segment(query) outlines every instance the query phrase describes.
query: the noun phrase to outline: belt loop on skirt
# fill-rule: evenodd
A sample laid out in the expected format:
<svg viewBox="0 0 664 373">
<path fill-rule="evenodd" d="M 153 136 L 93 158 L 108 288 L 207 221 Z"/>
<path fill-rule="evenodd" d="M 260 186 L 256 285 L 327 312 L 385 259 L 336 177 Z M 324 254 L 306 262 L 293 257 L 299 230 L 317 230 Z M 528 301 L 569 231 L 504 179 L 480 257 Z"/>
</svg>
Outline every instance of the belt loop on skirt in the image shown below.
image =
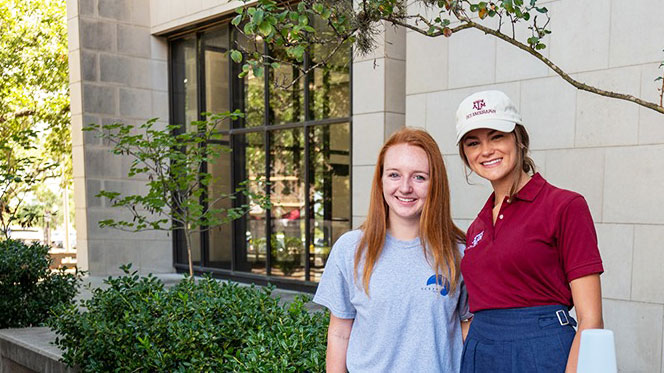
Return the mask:
<svg viewBox="0 0 664 373">
<path fill-rule="evenodd" d="M 567 318 L 567 313 L 563 310 L 559 310 L 555 312 L 561 326 L 564 326 L 570 324 L 568 316 Z M 564 318 L 564 322 L 563 320 Z"/>
<path fill-rule="evenodd" d="M 551 314 L 545 314 L 540 316 L 538 320 L 540 327 L 549 327 L 553 325 L 557 324 L 561 326 L 566 326 L 568 325 L 573 327 L 577 326 L 577 322 L 568 312 L 567 308 L 562 308 L 557 310 Z"/>
</svg>

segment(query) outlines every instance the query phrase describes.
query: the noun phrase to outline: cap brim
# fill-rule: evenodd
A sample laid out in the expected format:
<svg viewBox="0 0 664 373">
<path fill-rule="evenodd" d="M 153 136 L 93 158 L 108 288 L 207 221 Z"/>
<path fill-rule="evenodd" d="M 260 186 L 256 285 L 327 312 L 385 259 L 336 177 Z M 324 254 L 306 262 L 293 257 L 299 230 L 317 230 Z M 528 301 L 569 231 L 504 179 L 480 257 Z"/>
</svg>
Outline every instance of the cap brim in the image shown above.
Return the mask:
<svg viewBox="0 0 664 373">
<path fill-rule="evenodd" d="M 456 142 L 457 146 L 461 140 L 467 133 L 476 129 L 486 128 L 508 133 L 513 131 L 516 125 L 516 122 L 507 120 L 495 119 L 485 120 L 471 122 L 467 122 L 463 129 L 457 134 L 457 138 Z"/>
</svg>

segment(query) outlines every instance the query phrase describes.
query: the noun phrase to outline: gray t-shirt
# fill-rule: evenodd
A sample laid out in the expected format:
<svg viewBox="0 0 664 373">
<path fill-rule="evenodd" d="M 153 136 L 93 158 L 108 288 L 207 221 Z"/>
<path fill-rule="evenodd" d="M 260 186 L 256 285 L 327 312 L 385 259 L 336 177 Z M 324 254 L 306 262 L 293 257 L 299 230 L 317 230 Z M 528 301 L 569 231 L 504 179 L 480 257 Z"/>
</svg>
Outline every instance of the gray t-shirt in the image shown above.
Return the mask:
<svg viewBox="0 0 664 373">
<path fill-rule="evenodd" d="M 460 320 L 469 318 L 466 289 L 462 279 L 454 294 L 449 294 L 446 287 L 436 285 L 445 283 L 444 277 L 436 281 L 435 272 L 425 258 L 419 239 L 408 241 L 400 241 L 388 235 L 382 252 L 374 268 L 369 287 L 370 298 L 365 293 L 361 284 L 361 270 L 356 283 L 353 275 L 354 257 L 362 232 L 356 229 L 341 236 L 332 249 L 313 301 L 328 308 L 335 317 L 354 320 L 348 345 L 346 362 L 349 372 L 459 372 L 462 351 Z"/>
</svg>

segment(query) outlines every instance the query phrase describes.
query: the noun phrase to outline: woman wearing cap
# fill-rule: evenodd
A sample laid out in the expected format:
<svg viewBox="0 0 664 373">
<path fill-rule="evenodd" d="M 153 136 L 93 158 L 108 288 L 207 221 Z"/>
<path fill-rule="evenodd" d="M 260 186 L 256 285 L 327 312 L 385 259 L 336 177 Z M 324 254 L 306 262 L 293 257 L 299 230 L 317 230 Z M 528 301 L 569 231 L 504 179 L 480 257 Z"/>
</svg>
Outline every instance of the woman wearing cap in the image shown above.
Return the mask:
<svg viewBox="0 0 664 373">
<path fill-rule="evenodd" d="M 314 299 L 330 310 L 327 352 L 327 372 L 459 372 L 462 346 L 461 320 L 469 318 L 465 288 L 458 272 L 464 238 L 462 231 L 453 224 L 450 211 L 448 182 L 442 156 L 433 138 L 423 130 L 405 128 L 393 134 L 382 147 L 375 169 L 368 216 L 361 228 L 347 233 L 339 238 L 332 249 Z"/>
<path fill-rule="evenodd" d="M 467 245 L 461 267 L 468 291 L 470 310 L 474 315 L 464 347 L 461 372 L 576 372 L 580 332 L 585 328 L 603 328 L 601 305 L 600 275 L 603 270 L 593 223 L 586 201 L 579 194 L 552 186 L 535 170 L 534 162 L 528 155 L 529 138 L 516 107 L 504 93 L 497 91 L 486 91 L 474 94 L 463 100 L 457 111 L 457 140 L 461 157 L 468 168 L 490 182 L 494 191 L 467 231 Z M 576 322 L 567 312 L 573 305 L 579 320 L 577 333 L 574 329 Z"/>
</svg>

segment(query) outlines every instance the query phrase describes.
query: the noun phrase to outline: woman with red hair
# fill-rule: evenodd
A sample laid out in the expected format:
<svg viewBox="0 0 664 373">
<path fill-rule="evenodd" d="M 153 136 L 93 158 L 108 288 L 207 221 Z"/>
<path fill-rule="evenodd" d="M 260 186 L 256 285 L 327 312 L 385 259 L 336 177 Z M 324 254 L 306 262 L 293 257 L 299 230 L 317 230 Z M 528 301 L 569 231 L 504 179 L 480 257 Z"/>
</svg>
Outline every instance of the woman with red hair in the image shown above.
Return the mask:
<svg viewBox="0 0 664 373">
<path fill-rule="evenodd" d="M 469 318 L 465 287 L 459 271 L 464 234 L 452 221 L 449 200 L 449 187 L 443 158 L 436 143 L 428 133 L 420 129 L 404 128 L 393 134 L 383 146 L 379 154 L 374 174 L 367 219 L 359 229 L 344 234 L 334 245 L 313 301 L 330 309 L 327 354 L 327 372 L 458 372 L 462 349 L 462 321 Z"/>
</svg>

